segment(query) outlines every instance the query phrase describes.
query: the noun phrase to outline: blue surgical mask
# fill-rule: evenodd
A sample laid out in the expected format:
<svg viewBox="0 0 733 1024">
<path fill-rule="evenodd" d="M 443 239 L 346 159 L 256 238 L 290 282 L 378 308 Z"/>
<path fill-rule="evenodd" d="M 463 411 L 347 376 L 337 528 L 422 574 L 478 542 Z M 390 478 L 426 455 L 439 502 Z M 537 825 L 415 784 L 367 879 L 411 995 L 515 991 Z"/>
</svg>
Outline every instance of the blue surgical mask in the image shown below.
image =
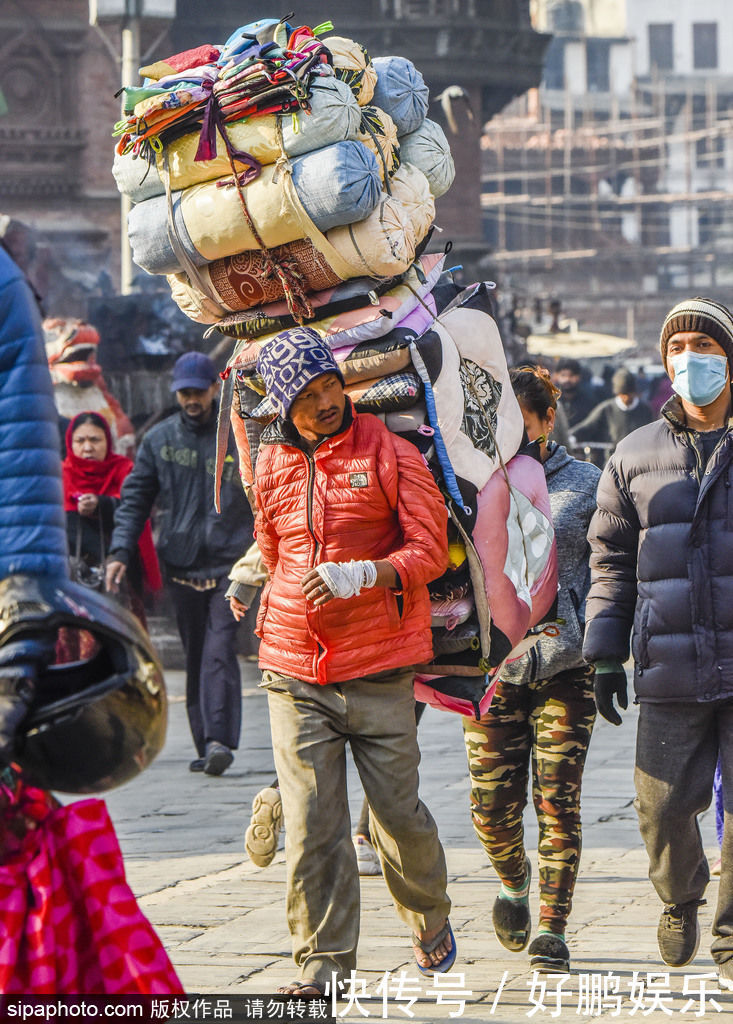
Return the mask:
<svg viewBox="0 0 733 1024">
<path fill-rule="evenodd" d="M 668 362 L 672 366 L 675 375 L 672 384 L 673 390 L 685 400 L 698 407 L 707 406 L 719 397 L 726 385 L 728 374 L 728 360 L 726 356 L 715 354 L 702 354 L 691 352 L 683 352 L 668 358 Z"/>
</svg>

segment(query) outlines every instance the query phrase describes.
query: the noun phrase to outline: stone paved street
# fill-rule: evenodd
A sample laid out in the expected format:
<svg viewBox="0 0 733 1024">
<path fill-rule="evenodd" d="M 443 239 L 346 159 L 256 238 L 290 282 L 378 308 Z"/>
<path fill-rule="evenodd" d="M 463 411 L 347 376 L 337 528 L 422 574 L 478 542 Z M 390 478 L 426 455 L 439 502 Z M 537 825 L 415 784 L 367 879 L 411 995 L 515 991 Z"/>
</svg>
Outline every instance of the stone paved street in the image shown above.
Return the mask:
<svg viewBox="0 0 733 1024">
<path fill-rule="evenodd" d="M 701 915 L 703 937 L 696 961 L 683 971 L 665 968 L 657 951 L 656 928 L 661 906 L 647 878 L 647 865 L 633 807 L 632 767 L 636 712 L 632 707 L 619 730 L 600 720 L 591 745 L 583 796 L 584 846 L 581 870 L 568 936 L 573 972 L 558 989 L 558 977 L 536 976 L 534 985 L 526 953 L 510 954 L 496 941 L 491 924 L 491 907 L 499 886 L 469 821 L 467 772 L 459 718 L 429 709 L 421 722 L 421 794 L 436 817 L 447 855 L 458 957 L 450 985 L 470 991 L 463 1011 L 458 1002 L 437 1003 L 437 988 L 421 979 L 419 999 L 414 1006 L 389 1000 L 386 1019 L 421 1022 L 456 1020 L 504 1024 L 528 1020 L 588 1021 L 592 1020 L 705 1021 L 733 1019 L 733 993 L 719 994 L 709 949 L 711 920 L 718 882 L 712 879 Z M 220 779 L 190 774 L 187 765 L 193 754 L 185 715 L 182 672 L 167 673 L 171 701 L 169 734 L 164 752 L 144 775 L 106 798 L 125 854 L 129 880 L 145 912 L 156 927 L 188 992 L 266 994 L 294 977 L 285 918 L 284 855 L 281 848 L 271 866 L 260 871 L 244 855 L 243 838 L 254 794 L 274 778 L 265 695 L 257 689 L 258 673 L 253 662 L 243 661 L 244 740 L 232 768 Z M 362 921 L 358 974 L 374 997 L 358 1006 L 339 1006 L 346 1020 L 384 1019 L 382 1000 L 373 993 L 385 971 L 406 971 L 409 979 L 417 978 L 408 935 L 395 915 L 381 877 L 362 879 Z M 714 815 L 710 809 L 700 822 L 709 855 L 715 857 Z M 355 821 L 362 794 L 352 772 L 350 794 Z M 533 812 L 526 815 L 529 850 L 537 846 Z M 533 914 L 537 914 L 537 891 L 533 879 Z M 701 987 L 710 993 L 702 1006 Z"/>
</svg>

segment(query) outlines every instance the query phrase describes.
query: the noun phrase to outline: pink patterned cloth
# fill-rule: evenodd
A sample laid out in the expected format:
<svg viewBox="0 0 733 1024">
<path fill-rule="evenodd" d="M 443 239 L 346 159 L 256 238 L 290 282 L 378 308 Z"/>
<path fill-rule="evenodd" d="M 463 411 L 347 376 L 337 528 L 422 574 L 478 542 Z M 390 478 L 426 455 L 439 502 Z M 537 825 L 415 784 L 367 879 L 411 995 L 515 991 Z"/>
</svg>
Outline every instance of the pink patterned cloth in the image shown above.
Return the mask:
<svg viewBox="0 0 733 1024">
<path fill-rule="evenodd" d="M 140 910 L 125 877 L 121 851 L 104 802 L 93 798 L 59 807 L 48 793 L 18 783 L 14 793 L 4 785 L 0 791 L 0 980 L 0 992 L 7 994 L 79 994 L 90 995 L 183 994 L 182 986 L 152 926 Z"/>
</svg>

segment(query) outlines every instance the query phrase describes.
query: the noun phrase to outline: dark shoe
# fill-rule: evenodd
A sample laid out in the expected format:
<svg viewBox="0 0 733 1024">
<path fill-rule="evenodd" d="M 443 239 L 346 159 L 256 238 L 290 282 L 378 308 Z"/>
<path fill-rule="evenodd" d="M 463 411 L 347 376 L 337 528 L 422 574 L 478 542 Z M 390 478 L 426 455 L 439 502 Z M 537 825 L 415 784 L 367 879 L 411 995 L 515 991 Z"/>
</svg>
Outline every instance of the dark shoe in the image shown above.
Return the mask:
<svg viewBox="0 0 733 1024">
<path fill-rule="evenodd" d="M 719 987 L 723 990 L 733 991 L 733 957 L 723 963 L 716 963 L 718 974 Z"/>
<path fill-rule="evenodd" d="M 677 905 L 666 905 L 660 918 L 657 935 L 660 954 L 665 964 L 675 967 L 682 967 L 690 963 L 694 958 L 698 949 L 700 940 L 700 930 L 698 920 L 698 907 L 707 901 L 700 899 Z"/>
<path fill-rule="evenodd" d="M 564 940 L 559 936 L 549 933 L 539 933 L 529 946 L 530 965 L 533 970 L 543 973 L 569 973 L 570 967 L 569 950 Z"/>
<path fill-rule="evenodd" d="M 230 749 L 226 746 L 216 741 L 211 741 L 207 743 L 206 752 L 206 757 L 203 770 L 208 775 L 219 776 L 230 766 L 234 758 Z"/>
<path fill-rule="evenodd" d="M 511 951 L 518 952 L 524 949 L 528 943 L 531 929 L 531 919 L 529 905 L 529 885 L 531 877 L 531 865 L 527 862 L 526 896 L 522 898 L 509 898 L 501 890 L 494 903 L 492 915 L 493 924 L 496 935 L 502 945 Z"/>
<path fill-rule="evenodd" d="M 195 773 L 203 772 L 205 765 L 205 758 L 201 757 L 193 760 L 189 763 L 189 771 Z"/>
</svg>

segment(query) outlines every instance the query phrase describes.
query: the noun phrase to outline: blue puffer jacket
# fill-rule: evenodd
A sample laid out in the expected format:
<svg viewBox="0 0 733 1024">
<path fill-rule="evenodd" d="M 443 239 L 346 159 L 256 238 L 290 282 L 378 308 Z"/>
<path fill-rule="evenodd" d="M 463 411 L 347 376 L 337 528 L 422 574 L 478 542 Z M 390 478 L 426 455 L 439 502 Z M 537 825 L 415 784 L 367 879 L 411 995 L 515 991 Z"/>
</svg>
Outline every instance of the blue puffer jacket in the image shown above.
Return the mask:
<svg viewBox="0 0 733 1024">
<path fill-rule="evenodd" d="M 63 510 L 57 417 L 42 336 L 40 317 L 30 290 L 21 272 L 0 245 L 0 579 L 15 573 L 67 577 L 68 570 L 65 520 Z"/>
</svg>

